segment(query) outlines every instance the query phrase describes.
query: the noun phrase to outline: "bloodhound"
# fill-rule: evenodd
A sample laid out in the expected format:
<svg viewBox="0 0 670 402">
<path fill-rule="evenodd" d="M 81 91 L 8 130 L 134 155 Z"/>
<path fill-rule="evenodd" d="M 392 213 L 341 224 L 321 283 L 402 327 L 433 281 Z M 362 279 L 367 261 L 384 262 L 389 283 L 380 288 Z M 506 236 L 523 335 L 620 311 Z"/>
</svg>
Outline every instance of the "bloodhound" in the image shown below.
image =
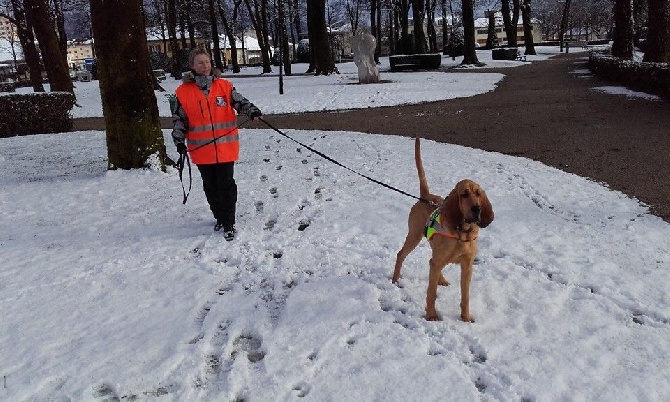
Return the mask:
<svg viewBox="0 0 670 402">
<path fill-rule="evenodd" d="M 427 237 L 432 251 L 426 301 L 426 319 L 431 321 L 440 319 L 435 306 L 438 285 L 445 286 L 450 285 L 441 272 L 448 263 L 459 263 L 461 267 L 460 285 L 461 289 L 461 319 L 466 322 L 475 322 L 469 310 L 469 295 L 473 266 L 478 247 L 477 240 L 479 229 L 488 226 L 494 219 L 493 209 L 483 189 L 475 182 L 467 179 L 460 181 L 445 199 L 437 195 L 430 194 L 421 159 L 419 137 L 415 141 L 415 160 L 419 178 L 421 200 L 414 204 L 410 211 L 408 219 L 408 233 L 405 241 L 397 256 L 392 282 L 399 282 L 402 265 L 406 257 L 421 241 L 422 237 Z"/>
</svg>

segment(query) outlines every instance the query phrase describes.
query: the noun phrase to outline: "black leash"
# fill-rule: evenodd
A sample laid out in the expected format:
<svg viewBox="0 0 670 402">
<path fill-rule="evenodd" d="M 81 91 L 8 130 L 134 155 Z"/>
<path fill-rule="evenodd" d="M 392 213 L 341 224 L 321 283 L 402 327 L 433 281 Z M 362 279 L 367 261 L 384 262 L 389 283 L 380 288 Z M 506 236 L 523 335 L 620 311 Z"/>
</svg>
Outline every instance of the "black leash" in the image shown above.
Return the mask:
<svg viewBox="0 0 670 402">
<path fill-rule="evenodd" d="M 408 193 L 402 190 L 360 173 L 344 165 L 336 160 L 313 148 L 289 136 L 272 125 L 261 117 L 260 120 L 273 130 L 288 139 L 296 143 L 312 152 L 333 163 L 357 175 L 391 190 L 420 201 L 432 204 L 429 200 L 424 199 Z"/>
<path fill-rule="evenodd" d="M 177 166 L 179 174 L 179 178 L 182 186 L 183 194 L 183 200 L 182 204 L 185 204 L 190 193 L 192 186 L 192 177 L 190 159 L 188 155 L 188 151 L 180 154 L 179 160 L 177 162 Z M 188 193 L 186 192 L 183 181 L 183 175 L 182 177 L 185 162 L 188 165 L 189 181 Z"/>
<path fill-rule="evenodd" d="M 247 118 L 247 120 L 236 126 L 228 131 L 222 135 L 214 138 L 206 143 L 194 148 L 191 150 L 180 155 L 177 165 L 179 176 L 180 181 L 182 186 L 183 196 L 183 200 L 182 204 L 186 203 L 192 187 L 192 171 L 189 155 L 188 157 L 188 152 L 192 152 L 202 148 L 215 142 L 220 138 L 225 136 L 231 132 L 241 127 L 251 120 Z M 183 171 L 186 164 L 188 166 L 189 184 L 188 189 L 188 193 L 185 189 L 183 178 Z"/>
</svg>

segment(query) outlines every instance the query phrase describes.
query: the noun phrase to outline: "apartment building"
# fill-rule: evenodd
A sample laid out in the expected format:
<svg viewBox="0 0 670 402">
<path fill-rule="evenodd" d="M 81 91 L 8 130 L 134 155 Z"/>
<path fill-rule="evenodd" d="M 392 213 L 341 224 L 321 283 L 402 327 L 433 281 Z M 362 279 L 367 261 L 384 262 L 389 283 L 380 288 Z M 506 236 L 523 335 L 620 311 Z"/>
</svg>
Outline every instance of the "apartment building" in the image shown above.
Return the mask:
<svg viewBox="0 0 670 402">
<path fill-rule="evenodd" d="M 0 15 L 0 39 L 11 40 L 18 41 L 18 37 L 16 33 L 16 30 L 14 26 L 10 21 L 10 20 Z"/>
<path fill-rule="evenodd" d="M 488 35 L 488 27 L 489 23 L 488 18 L 479 18 L 475 20 L 475 39 L 478 47 L 482 47 L 486 46 Z M 505 31 L 502 16 L 500 13 L 496 13 L 495 18 L 495 30 L 498 43 L 497 45 L 505 45 L 507 42 L 507 35 Z M 539 21 L 533 19 L 531 26 L 533 39 L 533 43 L 538 43 L 542 41 L 541 28 Z M 516 28 L 516 37 L 518 45 L 523 45 L 525 42 L 523 26 L 520 22 Z"/>
<path fill-rule="evenodd" d="M 67 62 L 70 68 L 76 69 L 86 62 L 86 60 L 94 58 L 93 40 L 87 40 L 79 42 L 75 41 L 69 41 L 67 48 Z"/>
</svg>

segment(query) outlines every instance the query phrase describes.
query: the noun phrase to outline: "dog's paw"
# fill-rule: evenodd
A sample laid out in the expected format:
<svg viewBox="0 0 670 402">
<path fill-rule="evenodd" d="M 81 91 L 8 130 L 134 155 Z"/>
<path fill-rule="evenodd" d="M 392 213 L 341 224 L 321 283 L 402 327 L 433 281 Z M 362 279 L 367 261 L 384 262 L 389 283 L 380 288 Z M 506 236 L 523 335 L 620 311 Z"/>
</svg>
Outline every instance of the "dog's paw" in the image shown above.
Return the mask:
<svg viewBox="0 0 670 402">
<path fill-rule="evenodd" d="M 443 275 L 441 275 L 438 281 L 438 285 L 441 286 L 445 286 L 445 287 L 450 285 L 450 284 Z"/>
<path fill-rule="evenodd" d="M 426 315 L 426 320 L 429 321 L 439 321 L 441 320 L 437 312 L 437 311 L 428 312 L 427 310 Z"/>
<path fill-rule="evenodd" d="M 474 318 L 469 314 L 461 314 L 461 317 L 462 321 L 466 322 L 473 323 L 475 322 Z"/>
</svg>

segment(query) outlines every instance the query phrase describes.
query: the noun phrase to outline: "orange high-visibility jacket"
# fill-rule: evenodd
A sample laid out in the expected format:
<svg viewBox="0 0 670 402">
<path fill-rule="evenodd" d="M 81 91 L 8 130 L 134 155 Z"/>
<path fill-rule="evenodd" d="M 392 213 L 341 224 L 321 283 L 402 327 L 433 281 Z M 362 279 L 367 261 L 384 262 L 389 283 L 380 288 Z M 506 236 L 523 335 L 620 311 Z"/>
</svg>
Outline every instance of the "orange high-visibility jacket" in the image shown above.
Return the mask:
<svg viewBox="0 0 670 402">
<path fill-rule="evenodd" d="M 231 93 L 233 87 L 229 81 L 222 79 L 214 79 L 207 98 L 195 83 L 185 83 L 176 88 L 176 95 L 188 118 L 188 130 L 186 134 L 186 144 L 193 163 L 198 164 L 211 164 L 237 161 L 239 157 L 239 137 L 237 127 L 237 117 L 232 105 Z"/>
</svg>

